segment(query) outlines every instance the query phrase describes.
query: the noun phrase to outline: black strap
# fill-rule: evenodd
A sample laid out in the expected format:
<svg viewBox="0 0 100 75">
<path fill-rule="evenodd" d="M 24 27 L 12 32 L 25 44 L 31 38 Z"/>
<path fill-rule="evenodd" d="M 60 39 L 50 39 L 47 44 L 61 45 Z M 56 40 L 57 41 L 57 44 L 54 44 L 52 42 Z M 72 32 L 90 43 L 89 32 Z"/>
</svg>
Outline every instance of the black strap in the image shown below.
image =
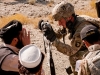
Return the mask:
<svg viewBox="0 0 100 75">
<path fill-rule="evenodd" d="M 54 62 L 53 59 L 51 49 L 50 51 L 50 69 L 51 75 L 56 75 L 55 70 Z M 50 42 L 49 44 L 49 50 L 50 48 Z"/>
<path fill-rule="evenodd" d="M 18 54 L 14 52 L 11 48 L 3 46 L 4 47 L 0 47 L 0 49 L 3 48 L 5 48 L 11 50 L 14 54 L 18 55 Z"/>
<path fill-rule="evenodd" d="M 65 37 L 63 33 L 63 41 L 65 45 Z"/>
</svg>

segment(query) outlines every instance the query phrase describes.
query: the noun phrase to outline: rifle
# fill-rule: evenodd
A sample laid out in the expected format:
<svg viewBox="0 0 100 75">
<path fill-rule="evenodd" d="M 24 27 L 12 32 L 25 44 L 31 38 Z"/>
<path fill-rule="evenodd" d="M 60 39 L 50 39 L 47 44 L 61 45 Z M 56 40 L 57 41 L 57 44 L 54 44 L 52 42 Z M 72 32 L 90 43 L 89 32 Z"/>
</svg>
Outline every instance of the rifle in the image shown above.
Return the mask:
<svg viewBox="0 0 100 75">
<path fill-rule="evenodd" d="M 47 63 L 50 67 L 50 69 L 51 75 L 56 75 L 55 70 L 54 62 L 53 59 L 52 55 L 51 46 L 52 42 L 51 42 L 46 38 L 45 37 L 45 33 L 48 32 L 47 34 L 49 34 L 49 31 L 53 29 L 52 28 L 49 22 L 47 21 L 48 22 L 44 22 L 44 20 L 40 20 L 39 22 L 39 26 L 38 24 L 40 30 L 43 32 L 43 36 L 44 46 L 45 52 L 47 55 Z M 63 28 L 64 29 L 59 32 L 63 35 L 63 40 L 64 44 L 65 42 L 64 36 L 65 37 L 64 35 L 66 34 L 66 30 L 67 29 Z M 68 75 L 72 74 L 73 73 L 71 69 L 71 67 L 67 67 L 69 68 L 65 68 L 67 73 L 68 73 Z"/>
<path fill-rule="evenodd" d="M 48 22 L 44 22 L 44 20 L 40 20 L 39 25 L 38 25 L 40 30 L 43 32 L 43 37 L 44 45 L 45 52 L 47 55 L 47 59 L 48 61 L 47 62 L 50 67 L 50 69 L 51 75 L 56 75 L 54 63 L 52 55 L 51 46 L 51 42 L 45 38 L 45 34 L 44 34 L 46 31 L 50 32 L 47 30 L 51 29 L 51 26 L 49 22 L 47 21 Z"/>
<path fill-rule="evenodd" d="M 96 2 L 96 8 L 98 17 L 100 18 L 100 1 L 98 2 Z"/>
</svg>

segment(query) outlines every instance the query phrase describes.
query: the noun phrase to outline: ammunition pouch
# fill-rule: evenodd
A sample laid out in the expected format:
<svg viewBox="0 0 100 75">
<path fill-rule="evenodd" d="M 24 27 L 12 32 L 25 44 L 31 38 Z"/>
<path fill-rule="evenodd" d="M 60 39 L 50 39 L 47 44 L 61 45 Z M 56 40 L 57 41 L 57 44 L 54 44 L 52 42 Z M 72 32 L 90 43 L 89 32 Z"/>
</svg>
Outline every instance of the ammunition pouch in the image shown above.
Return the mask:
<svg viewBox="0 0 100 75">
<path fill-rule="evenodd" d="M 73 73 L 70 65 L 68 68 L 65 68 L 68 75 L 72 74 Z"/>
</svg>

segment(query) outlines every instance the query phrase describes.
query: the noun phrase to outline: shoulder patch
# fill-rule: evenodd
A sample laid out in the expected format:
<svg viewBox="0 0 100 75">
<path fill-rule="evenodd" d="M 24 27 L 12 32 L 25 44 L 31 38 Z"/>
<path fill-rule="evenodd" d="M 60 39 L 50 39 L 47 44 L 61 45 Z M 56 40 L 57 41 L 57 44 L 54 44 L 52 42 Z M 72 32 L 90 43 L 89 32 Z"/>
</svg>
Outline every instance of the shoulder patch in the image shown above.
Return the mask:
<svg viewBox="0 0 100 75">
<path fill-rule="evenodd" d="M 80 47 L 81 43 L 80 42 L 76 42 L 75 45 L 76 47 Z"/>
</svg>

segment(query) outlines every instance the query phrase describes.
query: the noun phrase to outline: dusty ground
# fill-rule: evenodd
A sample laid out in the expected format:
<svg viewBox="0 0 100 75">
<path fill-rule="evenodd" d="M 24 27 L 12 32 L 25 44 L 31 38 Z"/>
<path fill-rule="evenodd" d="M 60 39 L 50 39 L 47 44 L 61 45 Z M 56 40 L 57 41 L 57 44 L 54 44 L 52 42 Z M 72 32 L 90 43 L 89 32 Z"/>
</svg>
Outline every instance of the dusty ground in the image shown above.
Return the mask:
<svg viewBox="0 0 100 75">
<path fill-rule="evenodd" d="M 51 13 L 51 11 L 55 4 L 59 3 L 59 2 L 63 0 L 54 0 L 54 3 L 50 5 L 48 5 L 48 2 L 46 2 L 42 1 L 42 2 L 38 0 L 34 5 L 30 5 L 26 3 L 28 2 L 25 0 L 0 0 L 0 17 L 11 15 L 13 15 L 17 13 L 20 13 L 26 15 L 28 17 L 32 17 L 30 18 L 45 16 L 45 17 Z M 67 75 L 65 68 L 66 68 L 70 65 L 68 60 L 68 56 L 61 53 L 57 51 L 55 47 L 52 47 L 52 53 L 55 67 L 56 75 Z M 31 25 L 25 25 L 24 27 L 31 31 L 31 43 L 33 43 L 37 45 L 41 50 L 44 54 L 44 51 L 43 36 L 40 30 L 35 28 Z M 75 10 L 84 10 L 84 8 L 86 12 L 87 11 L 91 9 L 91 6 L 90 8 L 89 4 L 91 0 L 69 0 L 67 1 L 71 3 L 75 6 Z M 45 75 L 50 75 L 50 70 L 48 65 L 47 64 L 48 60 L 47 62 L 47 54 L 44 55 L 46 56 L 45 59 L 43 66 L 43 67 L 45 71 Z M 55 30 L 56 28 L 56 24 L 52 24 L 52 25 L 54 28 Z M 66 36 L 66 43 L 70 43 L 69 40 L 68 41 Z M 61 40 L 62 42 L 62 39 Z"/>
</svg>

